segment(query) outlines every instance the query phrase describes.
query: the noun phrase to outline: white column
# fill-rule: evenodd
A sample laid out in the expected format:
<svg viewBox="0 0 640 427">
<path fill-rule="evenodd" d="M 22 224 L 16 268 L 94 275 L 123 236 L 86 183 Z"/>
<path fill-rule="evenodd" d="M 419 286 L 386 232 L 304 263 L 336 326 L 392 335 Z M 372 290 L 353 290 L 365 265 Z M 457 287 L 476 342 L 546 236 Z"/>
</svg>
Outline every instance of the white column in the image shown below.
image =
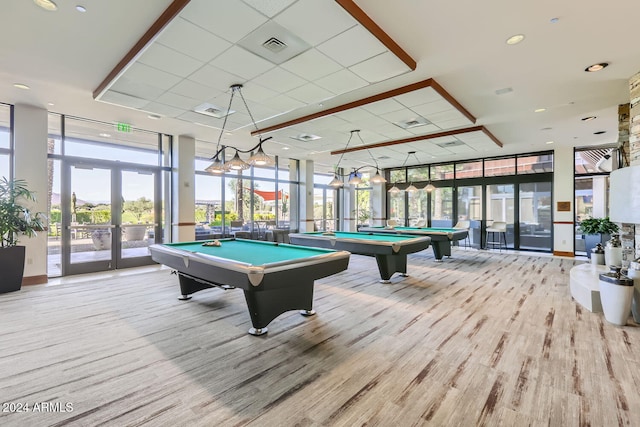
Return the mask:
<svg viewBox="0 0 640 427">
<path fill-rule="evenodd" d="M 381 226 L 386 224 L 386 198 L 387 194 L 385 184 L 383 183 L 381 184 L 371 184 L 372 188 L 371 197 L 372 215 L 372 219 L 371 226 Z"/>
<path fill-rule="evenodd" d="M 355 186 L 351 186 L 346 182 L 343 188 L 343 195 L 342 212 L 341 216 L 343 219 L 342 230 L 347 231 L 357 231 L 356 202 L 356 195 Z"/>
<path fill-rule="evenodd" d="M 313 161 L 309 160 L 302 160 L 299 162 L 300 166 L 300 190 L 299 213 L 299 232 L 306 232 L 314 230 L 313 214 L 314 188 L 313 190 L 314 167 Z"/>
<path fill-rule="evenodd" d="M 46 109 L 28 105 L 16 104 L 14 108 L 14 135 L 15 139 L 14 152 L 15 178 L 26 180 L 30 190 L 36 192 L 37 202 L 24 203 L 34 212 L 41 212 L 48 216 L 47 208 L 48 184 L 47 145 L 48 113 Z M 24 283 L 47 283 L 47 231 L 38 232 L 37 237 L 29 238 L 23 236 L 19 237 L 19 244 L 26 247 L 26 255 L 24 277 Z"/>
<path fill-rule="evenodd" d="M 172 197 L 172 242 L 191 241 L 195 240 L 195 138 L 181 134 L 173 144 Z"/>
<path fill-rule="evenodd" d="M 553 226 L 554 234 L 553 250 L 555 255 L 564 255 L 573 256 L 574 252 L 574 212 L 575 208 L 574 203 L 575 199 L 574 192 L 574 168 L 566 165 L 574 165 L 574 153 L 572 147 L 563 147 L 554 150 L 554 167 L 553 212 L 554 222 Z M 558 211 L 558 202 L 570 202 L 570 211 Z"/>
</svg>

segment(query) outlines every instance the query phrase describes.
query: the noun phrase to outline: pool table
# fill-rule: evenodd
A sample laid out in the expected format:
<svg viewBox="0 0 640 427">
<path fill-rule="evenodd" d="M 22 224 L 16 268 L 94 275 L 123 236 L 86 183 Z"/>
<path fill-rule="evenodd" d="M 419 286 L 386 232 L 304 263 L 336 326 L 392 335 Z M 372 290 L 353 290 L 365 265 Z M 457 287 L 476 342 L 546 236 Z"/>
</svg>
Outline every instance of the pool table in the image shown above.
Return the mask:
<svg viewBox="0 0 640 427">
<path fill-rule="evenodd" d="M 248 332 L 253 335 L 262 335 L 268 331 L 267 326 L 271 321 L 284 312 L 299 309 L 303 315 L 313 315 L 313 289 L 315 280 L 347 270 L 350 252 L 304 247 L 279 243 L 248 240 L 230 238 L 217 240 L 221 246 L 203 246 L 203 241 L 151 245 L 149 249 L 152 259 L 175 270 L 178 274 L 182 299 L 190 299 L 189 295 L 201 290 L 216 287 L 227 289 L 239 288 L 243 290 L 253 327 Z"/>
<path fill-rule="evenodd" d="M 377 261 L 382 283 L 389 283 L 392 276 L 396 271 L 407 277 L 407 254 L 417 252 L 428 248 L 431 241 L 430 237 L 419 237 L 407 235 L 400 235 L 348 232 L 337 231 L 333 233 L 314 232 L 290 234 L 289 237 L 292 244 L 348 251 L 352 253 L 366 255 L 374 255 Z"/>
<path fill-rule="evenodd" d="M 396 226 L 391 228 L 382 226 L 378 227 L 363 227 L 358 230 L 366 234 L 367 232 L 411 235 L 418 236 L 427 236 L 431 238 L 431 244 L 436 260 L 441 262 L 444 255 L 451 257 L 451 242 L 454 241 L 464 240 L 468 235 L 468 231 L 465 229 L 443 228 L 415 227 L 408 227 Z"/>
</svg>

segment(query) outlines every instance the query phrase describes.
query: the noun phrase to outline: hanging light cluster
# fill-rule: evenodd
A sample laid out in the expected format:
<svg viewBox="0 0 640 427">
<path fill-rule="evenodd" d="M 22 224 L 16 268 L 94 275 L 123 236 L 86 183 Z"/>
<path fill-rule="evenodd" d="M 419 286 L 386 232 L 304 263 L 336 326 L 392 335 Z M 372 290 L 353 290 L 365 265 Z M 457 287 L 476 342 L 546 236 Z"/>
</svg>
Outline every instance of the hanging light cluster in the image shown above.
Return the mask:
<svg viewBox="0 0 640 427">
<path fill-rule="evenodd" d="M 221 146 L 221 140 L 224 133 L 229 113 L 227 113 L 224 118 L 222 128 L 217 143 L 216 152 L 212 158 L 213 163 L 204 170 L 214 174 L 221 174 L 232 170 L 236 171 L 249 169 L 252 166 L 270 166 L 275 164 L 275 161 L 265 153 L 262 147 L 263 143 L 273 137 L 264 138 L 260 137 L 259 142 L 256 146 L 248 150 L 243 150 L 233 147 Z M 232 102 L 236 91 L 241 98 L 256 130 L 259 130 L 245 100 L 241 90 L 242 84 L 235 84 L 230 87 L 231 93 L 227 112 L 231 111 Z M 224 153 L 226 149 L 231 149 L 235 150 L 235 154 L 232 159 L 226 162 L 224 160 Z M 239 153 L 252 153 L 246 162 L 240 157 Z"/>
<path fill-rule="evenodd" d="M 349 185 L 357 186 L 362 182 L 360 170 L 371 167 L 368 165 L 362 166 L 358 168 L 354 168 L 350 174 L 345 175 L 339 174 L 339 166 L 344 154 L 348 147 L 354 134 L 356 134 L 361 141 L 363 145 L 365 145 L 359 133 L 361 130 L 352 130 L 344 150 L 341 155 L 334 171 L 334 178 L 327 185 L 337 188 L 343 187 L 344 183 L 339 177 L 342 176 L 349 176 L 350 178 L 348 182 Z M 380 173 L 378 162 L 367 147 L 367 151 L 375 164 L 376 172 L 374 176 L 370 178 L 370 182 L 375 184 L 386 183 L 386 180 Z"/>
<path fill-rule="evenodd" d="M 407 156 L 404 161 L 402 167 L 403 168 L 406 166 L 407 162 L 412 155 L 415 156 L 416 160 L 420 163 L 415 151 L 411 151 L 407 153 Z M 394 182 L 393 186 L 387 191 L 392 195 L 396 195 L 404 190 L 399 189 Z M 421 190 L 414 186 L 411 181 L 410 184 L 404 191 L 411 193 L 415 193 L 416 192 Z M 436 187 L 431 184 L 430 178 L 428 183 L 422 190 L 429 192 L 433 191 Z"/>
</svg>

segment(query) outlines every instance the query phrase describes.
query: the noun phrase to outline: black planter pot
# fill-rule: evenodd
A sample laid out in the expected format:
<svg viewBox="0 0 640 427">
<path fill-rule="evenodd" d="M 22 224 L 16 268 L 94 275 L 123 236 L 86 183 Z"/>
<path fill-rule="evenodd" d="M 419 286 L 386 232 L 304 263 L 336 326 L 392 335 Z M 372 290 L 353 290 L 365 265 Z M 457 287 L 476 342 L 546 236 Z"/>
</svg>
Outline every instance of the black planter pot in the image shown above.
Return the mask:
<svg viewBox="0 0 640 427">
<path fill-rule="evenodd" d="M 10 247 L 0 248 L 0 270 L 2 273 L 0 276 L 0 293 L 6 293 L 20 290 L 24 272 L 25 256 L 26 251 L 24 246 L 14 246 Z"/>
</svg>

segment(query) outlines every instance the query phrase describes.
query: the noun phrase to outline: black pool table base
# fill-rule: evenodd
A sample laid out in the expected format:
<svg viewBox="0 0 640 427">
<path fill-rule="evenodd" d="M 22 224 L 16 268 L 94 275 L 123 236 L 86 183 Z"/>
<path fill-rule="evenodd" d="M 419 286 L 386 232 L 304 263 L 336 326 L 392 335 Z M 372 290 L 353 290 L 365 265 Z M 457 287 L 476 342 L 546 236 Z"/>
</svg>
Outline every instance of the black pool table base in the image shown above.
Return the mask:
<svg viewBox="0 0 640 427">
<path fill-rule="evenodd" d="M 289 311 L 298 309 L 303 316 L 311 316 L 317 313 L 313 309 L 313 298 L 314 280 L 301 278 L 296 286 L 263 290 L 243 290 L 247 304 L 252 325 L 247 333 L 257 336 L 268 333 L 267 325 L 279 315 Z M 192 299 L 190 295 L 201 290 L 217 287 L 227 290 L 236 288 L 229 285 L 222 285 L 208 280 L 204 280 L 181 272 L 177 272 L 179 279 L 181 294 L 180 300 L 187 300 Z"/>
</svg>

